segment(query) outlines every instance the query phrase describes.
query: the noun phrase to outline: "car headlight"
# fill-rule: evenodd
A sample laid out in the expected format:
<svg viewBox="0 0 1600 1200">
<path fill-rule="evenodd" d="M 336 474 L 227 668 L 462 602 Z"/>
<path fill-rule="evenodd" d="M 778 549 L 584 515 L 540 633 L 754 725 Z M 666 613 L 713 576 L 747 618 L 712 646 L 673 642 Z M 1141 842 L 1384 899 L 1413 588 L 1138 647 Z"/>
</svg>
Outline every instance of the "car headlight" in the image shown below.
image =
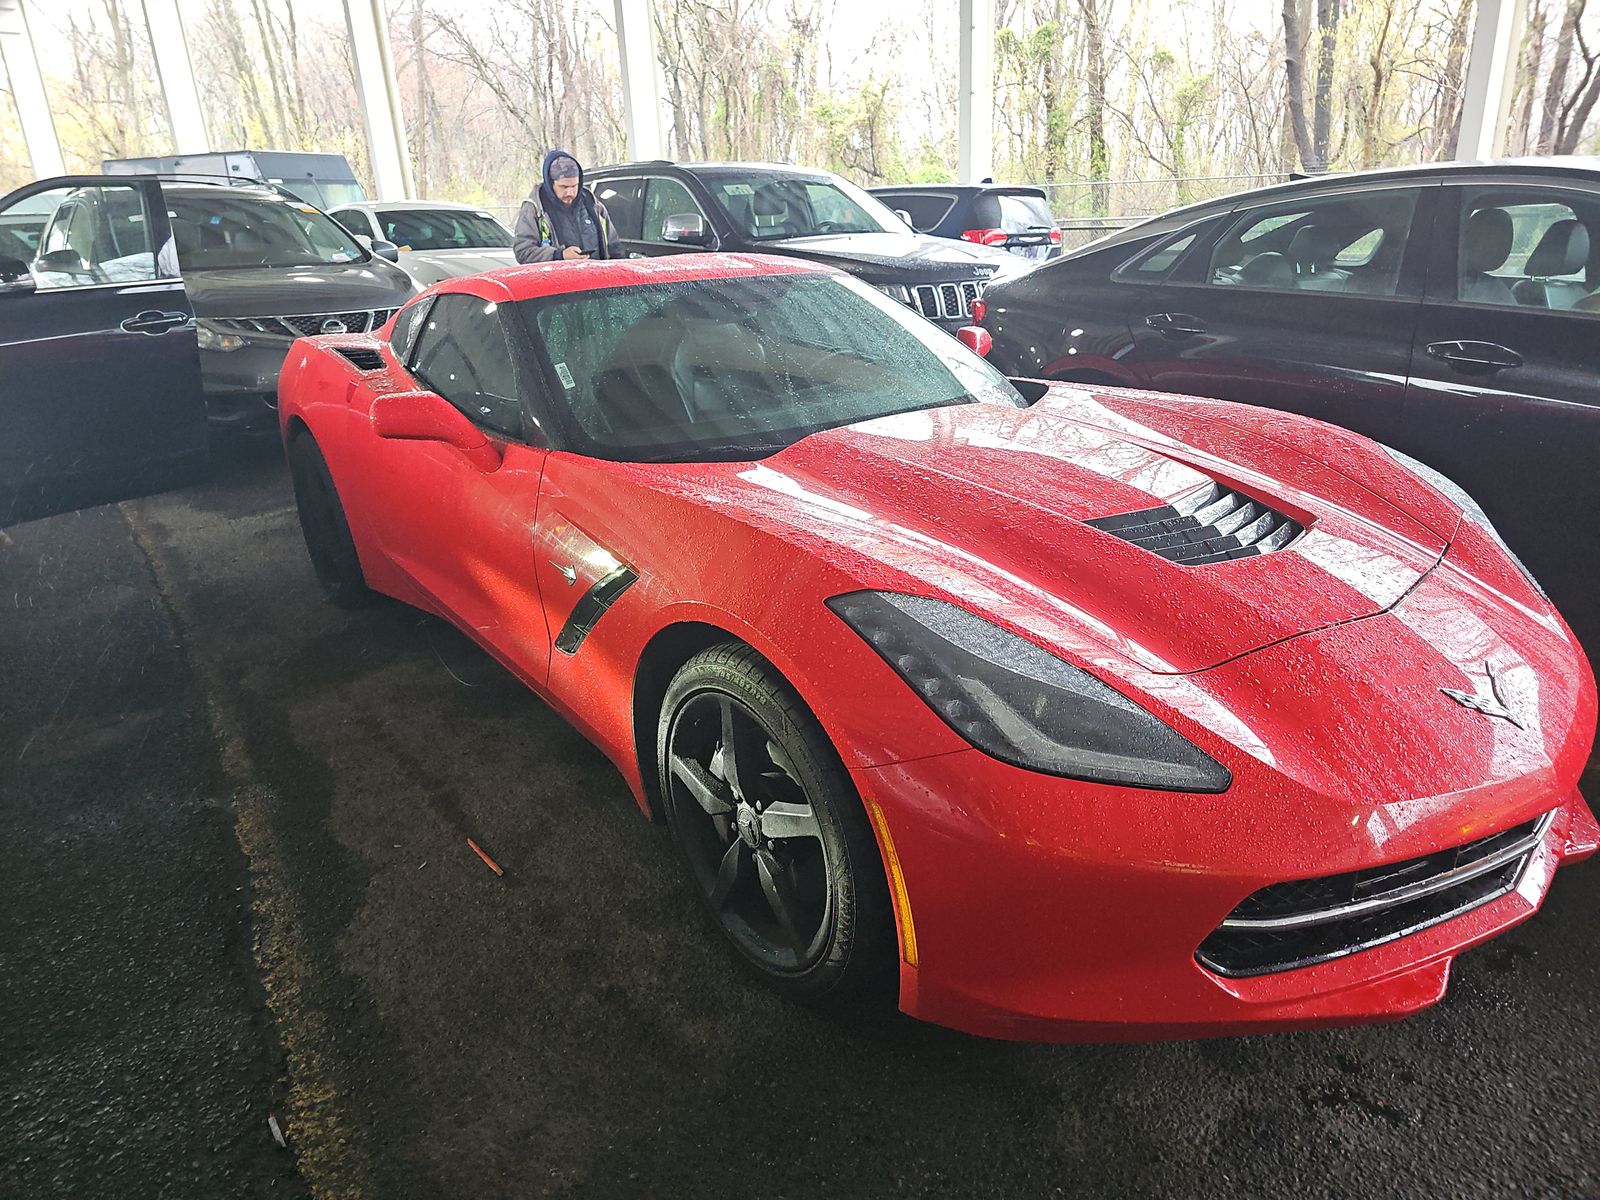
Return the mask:
<svg viewBox="0 0 1600 1200">
<path fill-rule="evenodd" d="M 238 334 L 216 329 L 203 320 L 196 320 L 196 334 L 199 348 L 206 351 L 231 352 L 243 348 L 246 343 L 245 338 Z"/>
<path fill-rule="evenodd" d="M 1548 595 L 1520 558 L 1509 546 L 1474 499 L 1454 481 L 1426 464 L 1389 446 L 1378 443 L 1381 449 L 1394 461 L 1440 493 L 1457 506 L 1464 517 L 1480 527 L 1497 543 L 1538 593 L 1548 601 Z"/>
<path fill-rule="evenodd" d="M 826 603 L 867 642 L 941 719 L 975 747 L 1003 761 L 1035 771 L 1082 780 L 1167 790 L 1215 793 L 1229 788 L 1230 771 L 1159 719 L 1095 677 L 1019 637 L 949 602 L 904 594 L 864 591 L 833 597 Z"/>
</svg>

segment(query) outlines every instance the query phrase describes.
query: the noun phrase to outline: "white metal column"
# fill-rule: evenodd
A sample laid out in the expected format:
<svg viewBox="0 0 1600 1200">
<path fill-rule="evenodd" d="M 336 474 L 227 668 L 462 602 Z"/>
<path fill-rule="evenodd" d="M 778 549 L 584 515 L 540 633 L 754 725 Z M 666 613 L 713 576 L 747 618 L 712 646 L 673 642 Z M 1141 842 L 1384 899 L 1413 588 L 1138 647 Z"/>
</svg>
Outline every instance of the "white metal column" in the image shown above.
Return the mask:
<svg viewBox="0 0 1600 1200">
<path fill-rule="evenodd" d="M 51 116 L 22 0 L 0 0 L 0 56 L 17 109 L 22 132 L 35 176 L 39 178 L 65 174 L 65 166 L 59 142 Z"/>
<path fill-rule="evenodd" d="M 993 123 L 995 0 L 960 0 L 958 123 L 958 182 L 975 183 L 993 174 Z"/>
<path fill-rule="evenodd" d="M 628 158 L 635 161 L 662 158 L 664 150 L 661 123 L 661 95 L 658 78 L 653 24 L 649 0 L 615 0 L 616 32 L 622 79 Z"/>
<path fill-rule="evenodd" d="M 390 46 L 383 0 L 344 0 L 358 95 L 379 200 L 415 198 L 415 190 L 408 142 Z"/>
<path fill-rule="evenodd" d="M 1458 160 L 1487 160 L 1503 154 L 1508 116 L 1515 84 L 1515 72 L 1526 20 L 1527 0 L 1479 0 L 1464 90 L 1462 115 L 1456 153 Z"/>
<path fill-rule="evenodd" d="M 179 155 L 206 153 L 210 147 L 184 26 L 180 18 L 176 0 L 142 0 L 145 20 L 153 48 L 173 138 L 174 152 Z"/>
</svg>

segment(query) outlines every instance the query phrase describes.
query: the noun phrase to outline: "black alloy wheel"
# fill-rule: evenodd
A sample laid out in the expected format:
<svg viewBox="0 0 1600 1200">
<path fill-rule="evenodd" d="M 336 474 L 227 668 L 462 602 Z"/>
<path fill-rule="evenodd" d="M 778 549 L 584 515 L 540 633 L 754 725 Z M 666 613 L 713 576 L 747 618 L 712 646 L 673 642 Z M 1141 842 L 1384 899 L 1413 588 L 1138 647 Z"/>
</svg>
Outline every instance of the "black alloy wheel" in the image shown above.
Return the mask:
<svg viewBox="0 0 1600 1200">
<path fill-rule="evenodd" d="M 325 460 L 310 433 L 301 432 L 290 442 L 288 456 L 301 529 L 314 570 L 324 591 L 333 603 L 343 608 L 356 608 L 372 602 L 376 595 L 367 586 L 341 502 Z"/>
<path fill-rule="evenodd" d="M 732 642 L 701 653 L 683 667 L 666 693 L 658 735 L 658 757 L 667 820 L 698 895 L 740 957 L 762 979 L 793 998 L 820 1003 L 853 997 L 893 977 L 894 935 L 887 889 L 875 840 L 861 803 L 823 730 L 790 687 L 750 648 Z"/>
</svg>

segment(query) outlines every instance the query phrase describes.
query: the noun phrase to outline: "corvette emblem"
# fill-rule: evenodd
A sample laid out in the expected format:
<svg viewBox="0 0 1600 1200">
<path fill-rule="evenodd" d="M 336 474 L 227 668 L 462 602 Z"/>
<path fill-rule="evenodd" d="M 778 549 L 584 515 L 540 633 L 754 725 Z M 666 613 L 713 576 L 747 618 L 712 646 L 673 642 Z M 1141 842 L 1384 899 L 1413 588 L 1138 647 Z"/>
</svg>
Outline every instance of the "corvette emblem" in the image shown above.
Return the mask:
<svg viewBox="0 0 1600 1200">
<path fill-rule="evenodd" d="M 1489 695 L 1441 687 L 1441 692 L 1455 702 L 1484 716 L 1501 718 L 1521 729 L 1526 729 L 1525 724 L 1507 704 L 1502 693 L 1499 680 L 1492 666 L 1486 662 L 1485 669 L 1489 684 Z"/>
</svg>

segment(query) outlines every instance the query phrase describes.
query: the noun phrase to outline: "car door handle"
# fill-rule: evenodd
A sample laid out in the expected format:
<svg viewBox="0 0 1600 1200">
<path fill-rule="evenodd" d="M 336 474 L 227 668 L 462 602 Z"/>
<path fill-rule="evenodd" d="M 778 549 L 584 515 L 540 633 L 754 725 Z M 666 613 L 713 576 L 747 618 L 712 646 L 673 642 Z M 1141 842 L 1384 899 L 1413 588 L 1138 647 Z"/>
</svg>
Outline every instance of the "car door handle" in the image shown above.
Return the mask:
<svg viewBox="0 0 1600 1200">
<path fill-rule="evenodd" d="M 178 312 L 165 312 L 154 310 L 146 310 L 120 322 L 120 328 L 125 332 L 157 335 L 187 325 L 191 319 L 190 314 Z"/>
<path fill-rule="evenodd" d="M 1200 319 L 1189 314 L 1177 313 L 1156 313 L 1145 316 L 1146 325 L 1164 337 L 1173 338 L 1188 338 L 1206 333 L 1206 327 Z"/>
<path fill-rule="evenodd" d="M 1479 341 L 1445 341 L 1428 344 L 1425 351 L 1431 356 L 1463 370 L 1494 371 L 1519 367 L 1523 362 L 1522 355 L 1502 345 Z"/>
</svg>

